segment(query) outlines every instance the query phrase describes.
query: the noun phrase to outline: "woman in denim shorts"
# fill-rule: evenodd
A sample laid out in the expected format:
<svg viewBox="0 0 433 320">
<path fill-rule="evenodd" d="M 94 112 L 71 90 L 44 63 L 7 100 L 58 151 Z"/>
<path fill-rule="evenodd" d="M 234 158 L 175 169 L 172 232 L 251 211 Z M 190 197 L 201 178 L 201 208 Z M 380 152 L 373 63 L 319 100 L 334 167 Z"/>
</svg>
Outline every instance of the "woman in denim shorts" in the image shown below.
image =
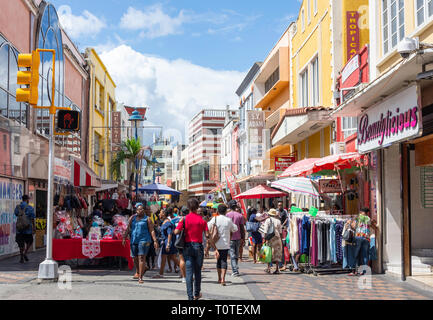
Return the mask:
<svg viewBox="0 0 433 320">
<path fill-rule="evenodd" d="M 144 273 L 149 269 L 146 265 L 145 260 L 150 248 L 151 240 L 153 239 L 155 248 L 158 248 L 158 243 L 153 224 L 151 220 L 147 217 L 146 212 L 151 208 L 146 207 L 141 203 L 136 203 L 136 214 L 131 217 L 128 222 L 128 227 L 125 233 L 123 243 L 125 243 L 126 238 L 129 237 L 130 239 L 131 255 L 134 260 L 134 263 L 136 268 L 136 272 L 133 279 L 138 279 L 140 284 L 144 282 L 143 279 Z"/>
</svg>

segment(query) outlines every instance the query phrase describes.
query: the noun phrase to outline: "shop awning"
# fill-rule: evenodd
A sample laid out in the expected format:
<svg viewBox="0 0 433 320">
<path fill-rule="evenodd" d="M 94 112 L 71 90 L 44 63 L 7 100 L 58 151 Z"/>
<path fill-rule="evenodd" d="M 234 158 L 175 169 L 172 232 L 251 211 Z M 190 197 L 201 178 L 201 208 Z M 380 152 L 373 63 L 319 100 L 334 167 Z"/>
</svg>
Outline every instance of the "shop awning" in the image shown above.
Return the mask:
<svg viewBox="0 0 433 320">
<path fill-rule="evenodd" d="M 71 156 L 71 161 L 73 161 L 72 170 L 72 180 L 75 187 L 83 187 L 100 188 L 102 185 L 101 180 L 88 166 L 85 162 L 77 158 Z"/>
<path fill-rule="evenodd" d="M 397 91 L 402 89 L 408 86 L 408 84 L 417 80 L 417 75 L 422 72 L 422 65 L 429 62 L 433 61 L 433 50 L 424 50 L 424 54 L 420 55 L 414 54 L 407 59 L 405 59 L 371 82 L 367 85 L 363 84 L 355 91 L 354 95 L 335 109 L 331 114 L 332 118 L 345 117 L 357 117 L 364 111 L 380 102 Z"/>
<path fill-rule="evenodd" d="M 235 182 L 240 183 L 251 182 L 266 181 L 275 179 L 275 175 L 263 173 L 258 173 L 260 174 L 254 174 L 240 179 Z"/>
<path fill-rule="evenodd" d="M 277 145 L 296 144 L 326 127 L 330 125 L 333 121 L 329 116 L 330 109 L 322 107 L 310 107 L 306 108 L 288 109 L 284 117 L 280 119 L 280 121 L 272 134 L 272 145 L 277 146 Z"/>
<path fill-rule="evenodd" d="M 325 170 L 345 169 L 362 164 L 365 157 L 356 152 L 353 153 L 348 153 L 332 155 L 323 158 L 315 159 L 306 159 L 301 161 L 294 164 L 285 171 L 279 178 L 310 175 Z"/>
<path fill-rule="evenodd" d="M 102 184 L 100 188 L 95 189 L 95 192 L 99 192 L 118 188 L 118 184 Z"/>
</svg>

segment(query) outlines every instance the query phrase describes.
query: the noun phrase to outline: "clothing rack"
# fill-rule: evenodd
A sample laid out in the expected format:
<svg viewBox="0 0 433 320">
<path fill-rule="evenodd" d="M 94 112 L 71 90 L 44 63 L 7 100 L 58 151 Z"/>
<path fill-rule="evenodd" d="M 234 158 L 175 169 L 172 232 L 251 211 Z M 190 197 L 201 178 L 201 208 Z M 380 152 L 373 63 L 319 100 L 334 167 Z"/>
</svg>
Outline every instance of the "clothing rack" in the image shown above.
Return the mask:
<svg viewBox="0 0 433 320">
<path fill-rule="evenodd" d="M 311 258 L 312 242 L 310 242 L 310 245 L 306 263 L 298 263 L 298 267 L 300 271 L 309 274 L 314 274 L 316 277 L 320 274 L 329 274 L 346 273 L 351 272 L 348 270 L 344 270 L 339 263 L 336 264 L 331 261 L 328 261 L 317 266 L 313 266 L 311 263 Z M 313 217 L 306 212 L 299 212 L 295 213 L 289 213 L 289 220 L 294 217 L 303 219 L 306 215 L 310 221 L 314 220 L 327 221 L 345 221 L 354 219 L 358 216 L 352 215 L 330 215 L 323 212 L 319 212 L 317 216 Z M 290 269 L 293 270 L 294 265 L 290 264 Z M 310 226 L 310 238 L 311 236 L 312 230 Z M 302 252 L 302 249 L 299 250 Z M 290 233 L 290 226 L 289 231 Z"/>
</svg>

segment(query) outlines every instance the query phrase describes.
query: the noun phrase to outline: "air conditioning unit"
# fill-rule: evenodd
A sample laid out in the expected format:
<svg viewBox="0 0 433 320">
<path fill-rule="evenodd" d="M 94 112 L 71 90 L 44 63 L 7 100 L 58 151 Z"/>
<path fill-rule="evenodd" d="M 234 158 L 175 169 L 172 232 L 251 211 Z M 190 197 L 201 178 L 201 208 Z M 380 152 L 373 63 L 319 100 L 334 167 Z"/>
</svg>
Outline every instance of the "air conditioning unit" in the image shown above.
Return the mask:
<svg viewBox="0 0 433 320">
<path fill-rule="evenodd" d="M 330 151 L 331 155 L 340 154 L 345 153 L 345 142 L 336 142 L 330 145 Z"/>
</svg>

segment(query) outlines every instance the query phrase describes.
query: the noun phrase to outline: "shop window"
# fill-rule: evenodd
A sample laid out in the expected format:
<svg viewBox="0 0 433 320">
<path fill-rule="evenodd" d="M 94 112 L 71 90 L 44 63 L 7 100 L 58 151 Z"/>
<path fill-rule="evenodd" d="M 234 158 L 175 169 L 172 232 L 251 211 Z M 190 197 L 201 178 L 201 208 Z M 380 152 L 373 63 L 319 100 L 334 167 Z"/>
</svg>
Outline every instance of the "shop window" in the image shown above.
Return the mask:
<svg viewBox="0 0 433 320">
<path fill-rule="evenodd" d="M 404 38 L 405 34 L 404 4 L 404 0 L 382 0 L 382 27 L 383 49 L 384 54 L 386 54 L 396 47 L 399 42 Z"/>
</svg>

